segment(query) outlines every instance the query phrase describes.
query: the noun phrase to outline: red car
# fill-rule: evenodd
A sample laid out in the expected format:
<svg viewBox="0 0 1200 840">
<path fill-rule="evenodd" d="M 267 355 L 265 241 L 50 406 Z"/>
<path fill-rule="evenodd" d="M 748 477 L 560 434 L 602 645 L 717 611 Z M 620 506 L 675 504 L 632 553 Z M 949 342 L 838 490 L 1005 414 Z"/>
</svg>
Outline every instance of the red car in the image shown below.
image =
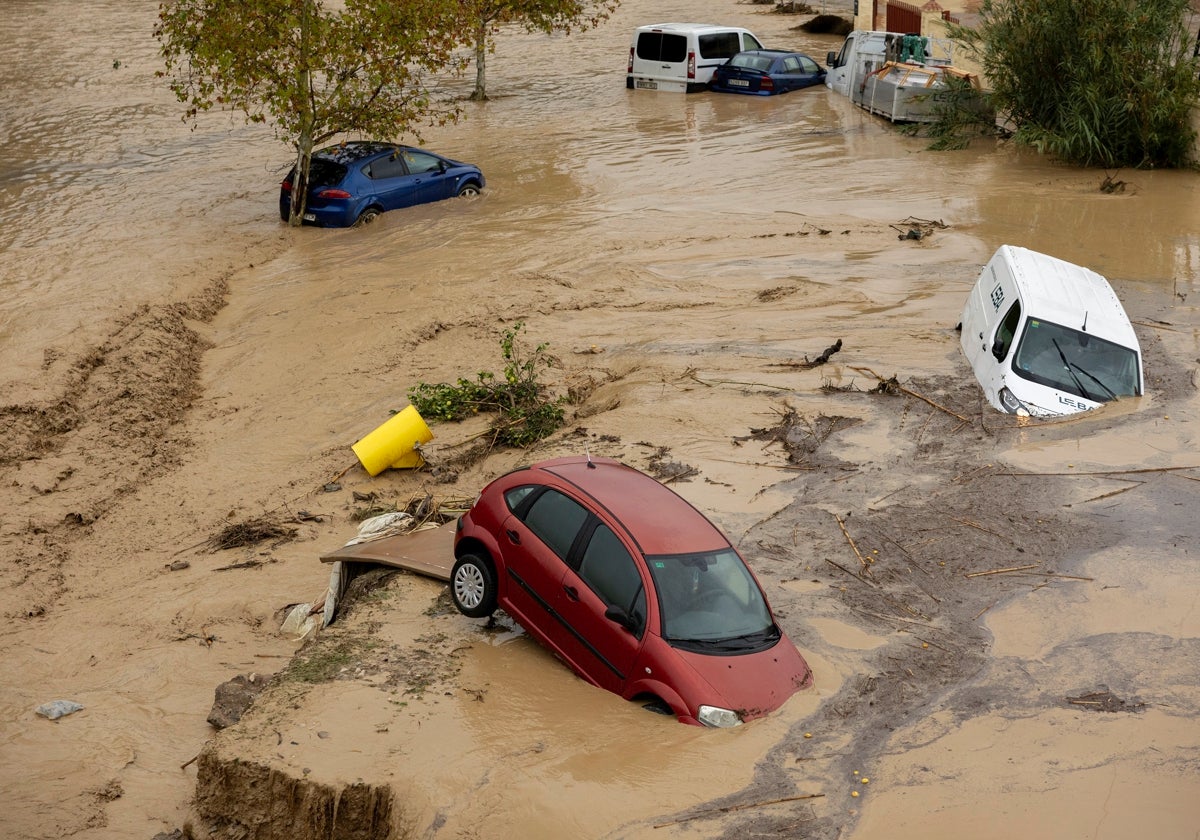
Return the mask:
<svg viewBox="0 0 1200 840">
<path fill-rule="evenodd" d="M 668 708 L 683 723 L 730 727 L 771 712 L 813 681 L 808 665 L 777 624 L 756 578 L 722 532 L 678 494 L 640 471 L 608 458 L 569 457 L 545 461 L 508 473 L 489 484 L 457 525 L 450 590 L 457 609 L 468 617 L 483 618 L 501 608 L 588 682 L 665 712 Z"/>
</svg>

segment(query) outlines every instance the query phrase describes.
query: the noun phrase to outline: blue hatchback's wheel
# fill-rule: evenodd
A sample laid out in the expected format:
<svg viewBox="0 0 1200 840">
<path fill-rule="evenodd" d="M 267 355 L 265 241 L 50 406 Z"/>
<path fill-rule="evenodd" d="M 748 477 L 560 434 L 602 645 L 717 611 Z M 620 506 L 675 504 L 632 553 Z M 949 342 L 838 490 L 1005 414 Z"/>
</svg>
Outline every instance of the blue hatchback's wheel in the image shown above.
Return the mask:
<svg viewBox="0 0 1200 840">
<path fill-rule="evenodd" d="M 369 224 L 375 220 L 380 214 L 381 211 L 376 207 L 367 207 L 359 216 L 355 223 L 356 226 L 360 226 Z"/>
<path fill-rule="evenodd" d="M 465 554 L 454 563 L 451 576 L 451 591 L 452 599 L 457 609 L 466 616 L 476 618 L 488 617 L 495 611 L 497 595 L 494 571 L 488 561 L 472 554 Z"/>
</svg>

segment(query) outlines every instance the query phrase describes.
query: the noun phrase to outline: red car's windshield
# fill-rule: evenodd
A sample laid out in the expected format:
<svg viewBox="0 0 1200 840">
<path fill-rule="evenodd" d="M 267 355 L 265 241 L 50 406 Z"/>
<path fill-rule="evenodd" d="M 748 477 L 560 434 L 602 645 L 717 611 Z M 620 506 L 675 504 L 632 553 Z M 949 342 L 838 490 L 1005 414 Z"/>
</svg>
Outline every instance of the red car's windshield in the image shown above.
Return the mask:
<svg viewBox="0 0 1200 840">
<path fill-rule="evenodd" d="M 762 593 L 740 557 L 732 549 L 700 554 L 651 556 L 646 558 L 659 599 L 662 638 L 679 646 L 708 651 L 717 646 L 725 652 L 740 652 L 773 644 L 778 638 L 778 632 Z M 728 644 L 744 639 L 746 644 Z"/>
</svg>

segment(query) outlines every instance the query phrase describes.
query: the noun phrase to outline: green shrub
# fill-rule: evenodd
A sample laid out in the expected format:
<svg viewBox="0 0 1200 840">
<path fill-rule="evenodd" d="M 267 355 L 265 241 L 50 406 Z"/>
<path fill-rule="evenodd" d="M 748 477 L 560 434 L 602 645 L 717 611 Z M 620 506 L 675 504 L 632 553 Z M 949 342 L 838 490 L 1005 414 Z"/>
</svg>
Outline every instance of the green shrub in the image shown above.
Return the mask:
<svg viewBox="0 0 1200 840">
<path fill-rule="evenodd" d="M 1101 167 L 1185 167 L 1193 164 L 1195 133 L 1190 124 L 1190 112 L 1200 101 L 1200 59 L 1193 55 L 1190 0 L 983 0 L 978 28 L 951 27 L 954 38 L 968 43 L 981 59 L 995 109 L 1011 123 L 1016 140 L 1076 164 Z"/>
<path fill-rule="evenodd" d="M 481 412 L 495 412 L 499 415 L 491 426 L 494 442 L 518 448 L 526 447 L 548 436 L 564 423 L 563 397 L 550 398 L 549 390 L 540 380 L 541 374 L 558 363 L 548 352 L 548 343 L 542 343 L 527 353 L 518 340 L 525 323 L 519 322 L 502 333 L 500 344 L 504 362 L 503 379 L 488 371 L 478 372 L 474 381 L 459 377 L 457 384 L 439 383 L 419 383 L 408 390 L 409 401 L 425 419 L 457 421 Z"/>
</svg>

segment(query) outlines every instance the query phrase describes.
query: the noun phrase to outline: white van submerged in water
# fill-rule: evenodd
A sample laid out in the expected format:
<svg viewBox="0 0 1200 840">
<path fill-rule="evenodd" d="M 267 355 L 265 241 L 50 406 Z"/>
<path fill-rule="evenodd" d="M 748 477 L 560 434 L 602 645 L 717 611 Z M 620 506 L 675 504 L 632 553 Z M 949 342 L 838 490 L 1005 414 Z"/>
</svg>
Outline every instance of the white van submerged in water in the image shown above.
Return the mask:
<svg viewBox="0 0 1200 840">
<path fill-rule="evenodd" d="M 761 42 L 744 28 L 695 23 L 664 23 L 643 26 L 636 29 L 632 40 L 627 67 L 626 88 L 690 93 L 707 90 L 715 69 L 738 52 L 763 49 Z"/>
<path fill-rule="evenodd" d="M 1063 260 L 1020 247 L 1003 244 L 985 266 L 964 307 L 961 323 L 961 346 L 990 404 L 1003 412 L 1028 416 L 1055 416 L 1090 410 L 1115 399 L 1143 394 L 1144 378 L 1140 345 L 1122 305 L 1106 279 L 1095 272 Z"/>
</svg>

